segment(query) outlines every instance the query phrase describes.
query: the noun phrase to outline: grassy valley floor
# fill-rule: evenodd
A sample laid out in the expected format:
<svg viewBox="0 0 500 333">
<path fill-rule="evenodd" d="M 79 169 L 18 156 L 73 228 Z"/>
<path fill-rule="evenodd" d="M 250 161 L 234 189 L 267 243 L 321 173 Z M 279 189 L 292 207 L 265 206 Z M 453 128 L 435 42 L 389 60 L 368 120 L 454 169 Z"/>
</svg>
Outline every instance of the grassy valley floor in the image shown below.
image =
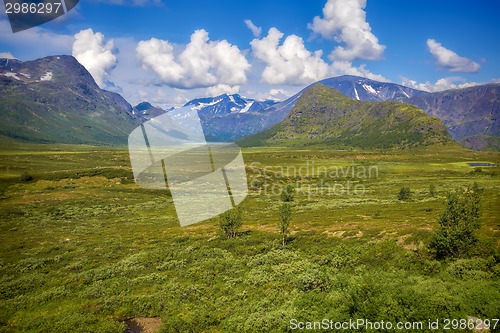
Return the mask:
<svg viewBox="0 0 500 333">
<path fill-rule="evenodd" d="M 216 218 L 184 228 L 179 227 L 169 192 L 140 189 L 133 181 L 127 149 L 101 147 L 29 145 L 0 150 L 0 332 L 124 332 L 127 319 L 134 317 L 161 318 L 160 332 L 291 332 L 291 321 L 312 322 L 326 319 L 338 322 L 360 319 L 372 321 L 423 323 L 423 328 L 414 331 L 428 331 L 428 321 L 440 319 L 440 327 L 432 332 L 445 331 L 444 320 L 465 319 L 469 316 L 485 319 L 498 318 L 500 313 L 500 167 L 500 154 L 467 150 L 453 146 L 403 150 L 335 151 L 326 147 L 302 150 L 287 148 L 245 148 L 244 155 L 251 192 L 242 204 L 243 224 L 239 237 L 226 240 L 219 232 Z M 455 260 L 436 261 L 425 247 L 445 207 L 447 192 L 475 183 L 483 187 L 480 240 L 469 256 Z M 278 228 L 279 190 L 289 182 L 298 187 L 292 210 L 291 234 L 284 249 L 281 244 Z M 412 190 L 411 200 L 398 200 L 397 194 L 404 185 Z M 498 166 L 469 166 L 471 162 L 493 163 Z"/>
</svg>

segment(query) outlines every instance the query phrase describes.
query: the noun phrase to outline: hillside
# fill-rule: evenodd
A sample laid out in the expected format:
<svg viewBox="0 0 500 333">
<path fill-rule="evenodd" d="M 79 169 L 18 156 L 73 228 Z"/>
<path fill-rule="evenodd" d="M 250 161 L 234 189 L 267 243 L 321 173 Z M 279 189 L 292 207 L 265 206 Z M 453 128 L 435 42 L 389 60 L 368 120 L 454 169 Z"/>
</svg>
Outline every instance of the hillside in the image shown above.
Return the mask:
<svg viewBox="0 0 500 333">
<path fill-rule="evenodd" d="M 416 106 L 422 109 L 432 116 L 440 118 L 443 121 L 452 137 L 461 144 L 469 148 L 481 150 L 500 150 L 500 84 L 489 84 L 461 89 L 457 89 L 427 94 L 420 94 L 405 100 L 405 102 Z"/>
<path fill-rule="evenodd" d="M 0 130 L 0 135 L 24 141 L 43 143 L 60 143 L 116 145 L 126 144 L 128 135 L 134 128 L 142 122 L 140 118 L 133 114 L 133 110 L 129 103 L 118 94 L 100 89 L 86 69 L 70 56 L 52 56 L 36 60 L 24 62 L 1 59 L 0 64 L 0 119 L 2 123 Z"/>
<path fill-rule="evenodd" d="M 425 112 L 413 106 L 396 102 L 369 102 L 353 100 L 334 89 L 321 84 L 317 84 L 304 91 L 292 109 L 289 115 L 280 123 L 261 133 L 246 138 L 240 141 L 240 145 L 247 146 L 274 145 L 293 146 L 300 146 L 326 144 L 338 147 L 380 148 L 404 148 L 416 146 L 446 143 L 451 141 L 444 125 L 439 119 L 427 116 Z"/>
</svg>

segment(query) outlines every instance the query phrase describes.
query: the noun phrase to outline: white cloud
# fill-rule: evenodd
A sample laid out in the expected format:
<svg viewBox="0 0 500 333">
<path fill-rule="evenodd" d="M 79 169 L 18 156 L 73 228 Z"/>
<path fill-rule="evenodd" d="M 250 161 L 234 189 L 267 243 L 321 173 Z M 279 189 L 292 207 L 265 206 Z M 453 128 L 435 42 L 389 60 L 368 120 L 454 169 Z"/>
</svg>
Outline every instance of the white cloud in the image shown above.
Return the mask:
<svg viewBox="0 0 500 333">
<path fill-rule="evenodd" d="M 475 86 L 481 84 L 476 82 L 466 82 L 466 80 L 460 77 L 450 77 L 442 78 L 438 80 L 434 83 L 427 81 L 424 83 L 418 83 L 414 80 L 402 77 L 402 85 L 412 88 L 429 92 L 437 92 L 452 89 L 457 89 L 470 87 Z"/>
<path fill-rule="evenodd" d="M 94 33 L 93 29 L 85 29 L 74 35 L 75 38 L 72 50 L 72 54 L 90 73 L 96 82 L 101 88 L 105 87 L 109 71 L 113 69 L 117 63 L 117 59 L 113 52 L 113 39 L 105 43 L 103 34 L 99 32 Z"/>
<path fill-rule="evenodd" d="M 212 87 L 206 88 L 206 96 L 216 96 L 224 94 L 234 94 L 238 93 L 240 89 L 240 85 L 232 86 L 231 86 L 223 84 L 220 84 Z"/>
<path fill-rule="evenodd" d="M 339 43 L 343 43 L 345 46 L 337 46 L 330 55 L 331 60 L 352 61 L 356 59 L 375 60 L 381 58 L 386 46 L 380 44 L 377 37 L 371 32 L 371 28 L 369 24 L 366 20 L 366 13 L 364 9 L 366 6 L 366 0 L 328 0 L 323 9 L 323 18 L 317 16 L 313 19 L 313 23 L 309 24 L 308 28 L 327 39 L 332 39 Z"/>
<path fill-rule="evenodd" d="M 323 51 L 317 51 L 313 54 L 306 49 L 302 38 L 292 34 L 287 37 L 281 45 L 279 44 L 284 34 L 275 28 L 271 28 L 267 36 L 260 39 L 255 39 L 250 43 L 255 57 L 263 62 L 267 65 L 262 73 L 262 78 L 264 82 L 272 84 L 281 84 L 300 85 L 310 83 L 326 77 L 329 71 L 328 65 L 321 57 Z"/>
<path fill-rule="evenodd" d="M 384 82 L 389 82 L 390 80 L 381 75 L 372 73 L 367 69 L 365 63 L 357 67 L 354 67 L 351 62 L 347 61 L 334 61 L 331 66 L 332 75 L 351 75 L 365 77 L 374 80 Z"/>
<path fill-rule="evenodd" d="M 17 58 L 13 56 L 10 52 L 0 52 L 0 58 L 11 59 L 17 59 Z"/>
<path fill-rule="evenodd" d="M 357 67 L 353 66 L 352 61 L 336 60 L 329 64 L 322 59 L 322 50 L 312 53 L 305 48 L 302 38 L 295 35 L 288 35 L 280 46 L 280 41 L 285 35 L 275 28 L 271 28 L 267 36 L 260 39 L 254 39 L 251 43 L 254 57 L 264 62 L 266 66 L 262 73 L 262 78 L 263 82 L 271 84 L 300 85 L 308 84 L 325 78 L 330 76 L 347 75 L 352 75 L 361 76 L 380 81 L 389 81 L 381 75 L 371 73 L 364 64 Z"/>
<path fill-rule="evenodd" d="M 428 49 L 435 59 L 438 66 L 442 69 L 452 72 L 477 72 L 480 68 L 479 64 L 467 58 L 460 56 L 454 52 L 442 46 L 440 43 L 433 39 L 427 39 L 427 45 Z"/>
<path fill-rule="evenodd" d="M 275 89 L 273 88 L 266 92 L 264 92 L 258 93 L 256 99 L 259 100 L 267 100 L 282 101 L 287 99 L 292 96 L 298 92 L 294 91 L 285 89 Z"/>
<path fill-rule="evenodd" d="M 245 57 L 238 47 L 229 43 L 225 40 L 219 41 L 210 41 L 207 32 L 203 29 L 194 31 L 189 42 L 178 56 L 174 55 L 174 46 L 167 41 L 152 38 L 151 40 L 139 42 L 136 49 L 137 56 L 143 68 L 152 71 L 157 74 L 162 83 L 177 88 L 187 89 L 216 86 L 220 84 L 229 85 L 237 85 L 245 83 L 247 79 L 246 72 L 250 69 L 250 65 Z"/>
<path fill-rule="evenodd" d="M 261 35 L 262 29 L 263 28 L 255 26 L 251 20 L 249 19 L 244 20 L 244 21 L 246 25 L 252 32 L 254 36 L 255 37 L 257 38 Z"/>
</svg>

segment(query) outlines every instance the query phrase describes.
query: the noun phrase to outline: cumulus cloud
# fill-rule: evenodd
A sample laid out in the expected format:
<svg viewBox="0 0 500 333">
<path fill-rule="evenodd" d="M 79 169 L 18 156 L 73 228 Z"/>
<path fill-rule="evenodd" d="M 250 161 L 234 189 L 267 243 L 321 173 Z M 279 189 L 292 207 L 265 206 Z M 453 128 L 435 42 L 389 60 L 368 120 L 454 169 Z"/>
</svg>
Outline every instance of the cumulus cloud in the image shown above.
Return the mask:
<svg viewBox="0 0 500 333">
<path fill-rule="evenodd" d="M 257 95 L 257 99 L 262 100 L 267 100 L 282 101 L 292 96 L 298 92 L 295 91 L 283 89 L 271 89 L 267 92 L 262 92 Z"/>
<path fill-rule="evenodd" d="M 11 59 L 17 59 L 9 52 L 0 52 L 0 58 Z"/>
<path fill-rule="evenodd" d="M 367 69 L 365 63 L 357 67 L 353 66 L 351 62 L 347 61 L 334 61 L 331 66 L 331 71 L 332 75 L 351 75 L 365 77 L 374 80 L 384 82 L 389 82 L 390 80 L 381 75 L 372 73 Z"/>
<path fill-rule="evenodd" d="M 136 55 L 143 68 L 152 71 L 157 74 L 162 83 L 176 88 L 187 89 L 216 86 L 220 84 L 235 86 L 245 83 L 247 79 L 246 73 L 250 68 L 250 64 L 237 46 L 231 44 L 225 40 L 219 41 L 210 41 L 208 34 L 204 29 L 194 31 L 189 42 L 179 55 L 175 54 L 173 45 L 167 41 L 154 38 L 146 41 L 140 41 L 136 48 Z"/>
<path fill-rule="evenodd" d="M 427 39 L 427 46 L 429 51 L 433 56 L 439 68 L 452 72 L 477 72 L 480 68 L 479 64 L 467 58 L 460 56 L 454 52 L 442 46 L 440 43 L 433 39 Z"/>
<path fill-rule="evenodd" d="M 117 62 L 117 58 L 113 53 L 113 40 L 105 42 L 103 33 L 98 32 L 94 33 L 93 29 L 86 29 L 75 34 L 74 38 L 75 38 L 72 49 L 72 54 L 90 73 L 96 82 L 101 88 L 107 86 L 106 82 L 110 71 L 114 68 Z"/>
<path fill-rule="evenodd" d="M 312 31 L 328 39 L 332 39 L 339 43 L 344 43 L 335 48 L 330 55 L 331 60 L 348 61 L 352 61 L 356 59 L 374 60 L 380 59 L 386 46 L 380 44 L 377 37 L 371 32 L 371 28 L 369 24 L 366 20 L 366 13 L 364 9 L 366 6 L 366 0 L 328 0 L 323 9 L 323 17 L 316 16 L 308 26 Z"/>
<path fill-rule="evenodd" d="M 223 84 L 218 85 L 206 88 L 206 96 L 218 96 L 224 94 L 234 94 L 238 93 L 240 89 L 240 85 L 232 86 L 231 86 Z"/>
<path fill-rule="evenodd" d="M 309 52 L 305 47 L 302 38 L 292 34 L 287 37 L 281 45 L 279 45 L 284 34 L 275 28 L 271 28 L 267 36 L 260 39 L 255 39 L 250 43 L 255 57 L 264 62 L 266 66 L 262 74 L 262 78 L 264 82 L 272 84 L 281 84 L 300 85 L 310 83 L 326 77 L 329 71 L 328 65 L 321 57 L 323 51 Z"/>
<path fill-rule="evenodd" d="M 253 22 L 250 20 L 248 19 L 244 20 L 244 21 L 247 27 L 251 30 L 253 34 L 256 38 L 260 36 L 263 28 L 255 26 Z"/>
<path fill-rule="evenodd" d="M 424 83 L 418 83 L 417 81 L 402 77 L 402 85 L 412 88 L 429 92 L 437 92 L 452 89 L 457 89 L 470 87 L 475 86 L 480 84 L 476 82 L 466 82 L 466 80 L 460 77 L 450 77 L 442 78 L 438 80 L 434 83 L 428 81 Z"/>
</svg>

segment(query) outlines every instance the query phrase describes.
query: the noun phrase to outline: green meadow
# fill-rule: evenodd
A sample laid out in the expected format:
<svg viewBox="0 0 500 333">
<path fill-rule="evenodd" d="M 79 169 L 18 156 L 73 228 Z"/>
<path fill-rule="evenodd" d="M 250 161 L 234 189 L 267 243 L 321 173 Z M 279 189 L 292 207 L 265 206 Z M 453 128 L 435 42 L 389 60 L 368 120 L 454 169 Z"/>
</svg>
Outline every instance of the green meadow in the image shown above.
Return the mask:
<svg viewBox="0 0 500 333">
<path fill-rule="evenodd" d="M 161 321 L 160 332 L 293 332 L 290 322 L 317 322 L 326 319 L 338 322 L 361 319 L 372 321 L 424 323 L 413 331 L 429 331 L 428 320 L 440 320 L 440 327 L 432 332 L 469 331 L 445 329 L 444 320 L 475 318 L 492 320 L 500 317 L 500 153 L 467 150 L 454 145 L 398 150 L 338 151 L 325 147 L 303 149 L 283 148 L 247 148 L 243 150 L 250 190 L 241 207 L 243 223 L 236 238 L 226 239 L 218 229 L 218 217 L 187 227 L 179 227 L 171 196 L 168 191 L 141 189 L 134 183 L 127 149 L 83 146 L 18 145 L 12 144 L 0 150 L 0 332 L 124 332 L 131 317 L 151 317 Z M 427 245 L 445 208 L 448 193 L 475 183 L 484 189 L 482 193 L 479 241 L 469 253 L 461 258 L 436 260 Z M 290 235 L 284 248 L 279 233 L 279 190 L 289 183 L 297 187 L 292 209 Z M 411 189 L 410 200 L 398 200 L 398 193 L 403 186 Z M 498 166 L 469 166 L 477 162 L 492 163 Z M 342 331 L 371 331 L 367 327 Z M 500 324 L 489 331 L 500 331 Z"/>
</svg>

